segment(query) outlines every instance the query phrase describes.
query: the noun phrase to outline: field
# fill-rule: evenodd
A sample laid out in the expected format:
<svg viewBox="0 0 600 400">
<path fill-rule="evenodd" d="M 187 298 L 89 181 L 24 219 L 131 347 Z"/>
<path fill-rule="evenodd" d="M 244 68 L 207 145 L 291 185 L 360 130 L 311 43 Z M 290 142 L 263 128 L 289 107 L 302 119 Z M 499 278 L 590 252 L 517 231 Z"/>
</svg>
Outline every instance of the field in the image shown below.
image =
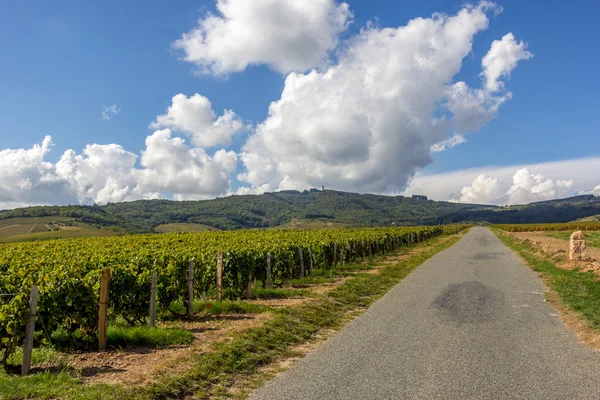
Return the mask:
<svg viewBox="0 0 600 400">
<path fill-rule="evenodd" d="M 585 222 L 600 222 L 600 214 L 598 215 L 596 215 L 579 219 L 576 221 Z"/>
<path fill-rule="evenodd" d="M 158 233 L 163 233 L 186 232 L 192 232 L 215 231 L 220 230 L 206 225 L 201 224 L 183 223 L 173 223 L 171 224 L 165 224 L 157 226 L 154 230 Z"/>
<path fill-rule="evenodd" d="M 96 228 L 85 223 L 77 222 L 70 218 L 60 217 L 26 217 L 22 218 L 13 218 L 0 220 L 0 243 L 10 243 L 32 241 L 39 241 L 66 238 L 71 238 L 101 236 L 112 236 L 116 234 L 112 231 Z"/>
<path fill-rule="evenodd" d="M 517 239 L 536 249 L 544 256 L 549 256 L 558 268 L 588 272 L 600 275 L 600 223 L 591 221 L 575 221 L 575 222 L 559 224 L 527 224 L 495 225 L 496 228 L 508 233 L 510 237 Z M 570 237 L 575 230 L 582 230 L 586 233 L 587 249 L 586 254 L 587 260 L 574 261 L 568 260 L 569 248 L 569 241 Z"/>
<path fill-rule="evenodd" d="M 317 220 L 293 219 L 291 222 L 278 228 L 288 229 L 286 228 L 297 229 L 339 229 L 348 227 L 348 224 L 343 223 L 335 221 Z"/>
<path fill-rule="evenodd" d="M 562 223 L 536 224 L 497 224 L 492 226 L 507 232 L 527 232 L 550 231 L 570 231 L 572 232 L 576 230 L 592 231 L 596 231 L 600 230 L 600 222 L 588 221 L 574 221 L 576 222 Z"/>
<path fill-rule="evenodd" d="M 587 231 L 586 236 L 587 246 L 593 247 L 600 248 L 600 231 Z M 573 232 L 571 231 L 561 231 L 557 232 L 550 232 L 546 233 L 547 236 L 559 239 L 566 241 L 570 239 L 570 237 Z"/>
<path fill-rule="evenodd" d="M 41 327 L 37 327 L 34 378 L 43 370 L 65 371 L 56 375 L 47 375 L 41 380 L 61 379 L 79 387 L 76 375 L 84 377 L 81 390 L 97 390 L 100 383 L 125 383 L 146 386 L 173 364 L 189 363 L 190 353 L 203 354 L 212 346 L 274 321 L 285 318 L 335 292 L 352 280 L 365 276 L 376 278 L 386 266 L 380 262 L 390 253 L 409 252 L 415 244 L 444 233 L 442 228 L 387 228 L 342 230 L 209 232 L 68 240 L 0 246 L 1 292 L 22 292 L 11 299 L 0 298 L 0 328 L 3 336 L 11 339 L 8 345 L 4 344 L 7 372 L 20 363 L 19 346 L 23 338 L 21 322 L 26 311 L 28 287 L 36 282 L 40 288 L 38 317 Z M 111 265 L 109 347 L 121 350 L 104 353 L 89 352 L 97 343 L 98 293 L 100 270 Z M 158 328 L 148 328 L 146 324 L 149 304 L 149 278 L 153 271 L 158 273 Z M 187 275 L 190 258 L 195 258 L 194 279 L 194 315 L 192 319 L 185 318 L 188 281 Z M 224 277 L 224 301 L 217 301 L 215 262 L 218 251 L 223 253 Z M 9 396 L 7 387 L 23 381 L 15 377 L 0 375 L 0 393 L 7 398 L 35 398 L 31 391 Z M 272 256 L 271 287 L 263 281 L 266 253 Z M 352 294 L 348 300 L 362 304 L 368 296 Z M 299 249 L 303 252 L 304 277 L 300 277 Z M 448 227 L 445 232 L 453 234 L 463 227 Z M 363 282 L 360 290 L 375 291 Z M 87 349 L 85 353 L 72 353 L 75 349 Z M 259 280 L 248 279 L 250 273 Z M 109 390 L 122 390 L 120 385 Z M 246 297 L 250 282 L 250 296 Z M 311 325 L 316 323 L 313 315 Z"/>
</svg>

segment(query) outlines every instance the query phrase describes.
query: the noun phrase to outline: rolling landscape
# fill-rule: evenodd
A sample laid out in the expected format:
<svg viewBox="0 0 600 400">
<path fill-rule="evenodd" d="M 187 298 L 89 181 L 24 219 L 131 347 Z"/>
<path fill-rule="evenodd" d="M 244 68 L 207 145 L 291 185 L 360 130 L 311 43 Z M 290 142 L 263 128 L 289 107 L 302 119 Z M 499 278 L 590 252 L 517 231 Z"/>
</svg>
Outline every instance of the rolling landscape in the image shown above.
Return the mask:
<svg viewBox="0 0 600 400">
<path fill-rule="evenodd" d="M 309 191 L 285 191 L 255 195 L 231 196 L 212 200 L 196 201 L 147 200 L 91 206 L 42 206 L 0 211 L 0 242 L 35 240 L 45 240 L 55 238 L 97 236 L 136 233 L 195 232 L 209 230 L 227 230 L 269 228 L 290 228 L 303 229 L 316 228 L 436 225 L 463 223 L 486 223 L 499 224 L 522 223 L 554 223 L 581 220 L 593 220 L 600 211 L 600 198 L 590 195 L 534 203 L 526 205 L 506 206 L 475 205 L 427 200 L 409 197 L 349 193 L 339 191 L 313 189 Z"/>
<path fill-rule="evenodd" d="M 489 399 L 600 400 L 600 163 L 598 50 L 600 3 L 584 3 L 469 0 L 222 0 L 134 1 L 106 0 L 102 2 L 5 2 L 0 13 L 0 354 L 0 400 L 272 400 Z"/>
</svg>

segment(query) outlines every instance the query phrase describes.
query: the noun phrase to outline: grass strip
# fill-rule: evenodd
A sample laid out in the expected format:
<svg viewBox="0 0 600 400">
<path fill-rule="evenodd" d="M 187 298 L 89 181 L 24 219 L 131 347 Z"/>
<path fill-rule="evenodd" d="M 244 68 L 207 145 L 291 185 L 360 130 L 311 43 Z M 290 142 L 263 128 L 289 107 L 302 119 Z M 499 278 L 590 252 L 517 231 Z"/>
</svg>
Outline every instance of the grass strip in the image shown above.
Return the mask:
<svg viewBox="0 0 600 400">
<path fill-rule="evenodd" d="M 532 245 L 497 230 L 493 230 L 497 237 L 506 245 L 522 257 L 533 270 L 541 273 L 547 285 L 558 294 L 561 304 L 570 310 L 579 314 L 586 321 L 590 328 L 600 332 L 600 282 L 597 275 L 591 272 L 583 272 L 576 270 L 568 270 L 557 267 L 551 260 L 539 255 L 537 249 Z"/>
<path fill-rule="evenodd" d="M 193 340 L 193 336 L 191 332 L 185 329 L 169 328 L 153 328 L 146 326 L 138 326 L 134 327 L 128 326 L 109 326 L 107 333 L 108 346 L 118 348 L 132 346 L 139 346 L 159 348 L 174 345 L 182 345 L 191 344 Z"/>
<path fill-rule="evenodd" d="M 0 397 L 7 400 L 26 399 L 117 399 L 140 400 L 180 398 L 193 395 L 195 399 L 209 398 L 216 388 L 229 386 L 241 378 L 247 378 L 258 374 L 258 369 L 289 353 L 292 346 L 312 341 L 320 330 L 339 327 L 349 312 L 367 307 L 381 297 L 427 259 L 458 242 L 459 236 L 436 238 L 401 251 L 406 257 L 400 257 L 375 274 L 360 273 L 326 295 L 297 307 L 285 307 L 261 327 L 249 329 L 241 333 L 232 341 L 216 345 L 213 352 L 200 354 L 195 357 L 195 365 L 192 370 L 175 376 L 164 375 L 145 388 L 127 388 L 115 385 L 83 385 L 79 379 L 65 372 L 51 374 L 47 373 L 23 377 L 0 375 Z"/>
</svg>

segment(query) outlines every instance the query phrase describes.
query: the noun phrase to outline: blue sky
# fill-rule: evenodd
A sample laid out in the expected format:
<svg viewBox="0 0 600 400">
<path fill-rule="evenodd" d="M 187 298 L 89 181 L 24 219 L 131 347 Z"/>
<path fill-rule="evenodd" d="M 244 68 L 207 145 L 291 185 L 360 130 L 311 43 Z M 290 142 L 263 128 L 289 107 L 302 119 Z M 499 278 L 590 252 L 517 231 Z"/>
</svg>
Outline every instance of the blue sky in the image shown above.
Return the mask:
<svg viewBox="0 0 600 400">
<path fill-rule="evenodd" d="M 0 73 L 0 149 L 28 149 L 51 134 L 54 145 L 45 160 L 55 164 L 69 148 L 79 153 L 89 144 L 118 144 L 128 151 L 140 156 L 147 136 L 154 131 L 147 126 L 167 110 L 174 95 L 182 93 L 188 96 L 198 93 L 209 99 L 216 114 L 221 115 L 224 109 L 231 109 L 244 121 L 255 126 L 267 118 L 269 104 L 279 99 L 285 84 L 285 74 L 263 65 L 252 66 L 225 76 L 200 75 L 193 64 L 181 60 L 182 53 L 172 49 L 172 43 L 196 26 L 196 21 L 210 12 L 220 15 L 214 1 L 200 0 L 122 2 L 109 0 L 100 3 L 69 1 L 25 1 L 4 3 L 0 17 L 0 46 L 3 54 Z M 574 7 L 559 1 L 531 2 L 505 0 L 497 3 L 504 9 L 498 16 L 488 11 L 489 27 L 475 35 L 471 53 L 464 58 L 462 67 L 452 81 L 463 80 L 472 87 L 481 86 L 481 61 L 495 41 L 512 31 L 517 41 L 524 40 L 533 58 L 520 62 L 505 82 L 513 97 L 501 105 L 497 114 L 476 133 L 466 135 L 467 142 L 433 155 L 433 162 L 416 172 L 421 176 L 494 165 L 522 165 L 598 156 L 600 145 L 597 111 L 600 80 L 596 77 L 599 54 L 594 50 L 600 31 L 596 19 L 600 6 L 593 1 Z M 417 17 L 429 18 L 435 11 L 454 15 L 463 7 L 463 2 L 431 1 L 348 0 L 354 20 L 340 36 L 341 43 L 357 34 L 371 21 L 379 27 L 398 27 Z M 101 107 L 114 104 L 122 111 L 108 120 L 101 119 Z M 239 153 L 249 134 L 236 135 L 227 150 Z M 231 175 L 233 192 L 241 184 Z M 235 172 L 243 172 L 245 166 L 239 161 Z M 210 155 L 221 147 L 205 149 Z"/>
</svg>

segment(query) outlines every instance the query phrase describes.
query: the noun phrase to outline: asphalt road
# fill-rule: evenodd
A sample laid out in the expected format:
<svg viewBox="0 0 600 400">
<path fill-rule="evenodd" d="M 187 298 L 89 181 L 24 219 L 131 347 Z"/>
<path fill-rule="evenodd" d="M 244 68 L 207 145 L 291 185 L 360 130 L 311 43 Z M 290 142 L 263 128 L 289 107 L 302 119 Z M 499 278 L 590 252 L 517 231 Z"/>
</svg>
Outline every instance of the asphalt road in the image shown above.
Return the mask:
<svg viewBox="0 0 600 400">
<path fill-rule="evenodd" d="M 544 301 L 544 293 L 547 289 L 535 273 L 527 267 L 486 228 L 474 228 L 459 243 L 432 258 L 417 269 L 367 311 L 287 371 L 265 385 L 252 396 L 251 400 L 334 399 L 585 399 L 600 399 L 600 353 L 592 350 L 577 341 L 574 333 L 566 327 L 550 304 Z"/>
</svg>

